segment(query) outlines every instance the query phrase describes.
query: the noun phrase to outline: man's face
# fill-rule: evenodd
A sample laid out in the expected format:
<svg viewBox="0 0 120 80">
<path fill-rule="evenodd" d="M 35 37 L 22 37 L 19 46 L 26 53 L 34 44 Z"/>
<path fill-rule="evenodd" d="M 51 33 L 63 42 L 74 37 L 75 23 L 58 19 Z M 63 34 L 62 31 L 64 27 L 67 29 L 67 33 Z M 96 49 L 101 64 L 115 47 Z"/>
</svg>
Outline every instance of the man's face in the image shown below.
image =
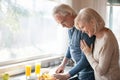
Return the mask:
<svg viewBox="0 0 120 80">
<path fill-rule="evenodd" d="M 74 20 L 72 16 L 68 15 L 64 16 L 58 14 L 57 13 L 54 17 L 58 24 L 60 24 L 64 27 L 68 28 L 72 28 L 74 24 Z"/>
</svg>

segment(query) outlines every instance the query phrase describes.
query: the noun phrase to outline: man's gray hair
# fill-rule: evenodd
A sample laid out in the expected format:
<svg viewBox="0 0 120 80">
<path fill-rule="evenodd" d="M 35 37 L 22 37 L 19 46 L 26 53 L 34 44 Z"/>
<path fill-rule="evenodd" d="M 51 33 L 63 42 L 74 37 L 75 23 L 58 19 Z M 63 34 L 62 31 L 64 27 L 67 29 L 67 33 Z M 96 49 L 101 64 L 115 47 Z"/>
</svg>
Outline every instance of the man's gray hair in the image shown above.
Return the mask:
<svg viewBox="0 0 120 80">
<path fill-rule="evenodd" d="M 77 15 L 73 8 L 72 9 L 69 5 L 65 4 L 61 4 L 57 6 L 53 9 L 53 15 L 59 14 L 63 16 L 66 16 L 68 14 L 75 16 Z"/>
</svg>

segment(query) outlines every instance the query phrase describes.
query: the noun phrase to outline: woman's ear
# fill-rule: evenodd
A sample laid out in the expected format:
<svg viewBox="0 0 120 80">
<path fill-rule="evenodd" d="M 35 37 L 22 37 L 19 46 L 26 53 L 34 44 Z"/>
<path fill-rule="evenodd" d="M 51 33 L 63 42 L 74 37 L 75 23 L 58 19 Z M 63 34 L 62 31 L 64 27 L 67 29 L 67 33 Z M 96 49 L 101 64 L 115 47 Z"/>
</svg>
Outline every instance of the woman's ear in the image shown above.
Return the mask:
<svg viewBox="0 0 120 80">
<path fill-rule="evenodd" d="M 95 24 L 95 20 L 93 19 L 91 19 L 90 22 L 93 26 L 97 25 Z"/>
<path fill-rule="evenodd" d="M 95 19 L 91 19 L 91 25 L 93 26 L 94 30 L 94 35 L 96 33 L 97 29 L 96 23 Z"/>
</svg>

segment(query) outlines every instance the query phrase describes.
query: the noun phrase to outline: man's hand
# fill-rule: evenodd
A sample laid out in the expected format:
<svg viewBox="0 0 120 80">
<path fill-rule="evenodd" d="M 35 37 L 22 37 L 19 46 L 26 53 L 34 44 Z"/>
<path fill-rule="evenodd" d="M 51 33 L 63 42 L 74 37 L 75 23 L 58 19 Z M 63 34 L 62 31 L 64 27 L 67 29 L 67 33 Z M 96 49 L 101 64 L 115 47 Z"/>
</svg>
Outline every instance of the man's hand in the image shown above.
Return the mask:
<svg viewBox="0 0 120 80">
<path fill-rule="evenodd" d="M 61 66 L 60 64 L 55 72 L 58 73 L 63 73 L 64 71 L 64 67 L 61 63 Z"/>
<path fill-rule="evenodd" d="M 59 74 L 55 74 L 53 75 L 56 79 L 61 80 L 67 80 L 71 77 L 70 76 L 69 74 L 57 73 Z"/>
</svg>

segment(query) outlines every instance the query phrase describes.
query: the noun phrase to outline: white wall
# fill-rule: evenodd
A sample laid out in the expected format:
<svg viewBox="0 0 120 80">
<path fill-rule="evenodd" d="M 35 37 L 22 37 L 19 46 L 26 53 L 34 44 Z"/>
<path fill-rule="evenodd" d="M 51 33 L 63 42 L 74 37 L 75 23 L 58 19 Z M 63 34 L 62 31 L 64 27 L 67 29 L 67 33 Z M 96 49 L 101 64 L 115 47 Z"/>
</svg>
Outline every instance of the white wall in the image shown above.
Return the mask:
<svg viewBox="0 0 120 80">
<path fill-rule="evenodd" d="M 79 12 L 79 10 L 83 8 L 88 7 L 95 9 L 103 18 L 106 22 L 106 4 L 107 0 L 68 0 L 68 1 L 71 6 L 72 4 L 72 7 L 77 11 L 75 12 Z M 66 0 L 66 1 L 67 1 L 67 0 Z"/>
</svg>

